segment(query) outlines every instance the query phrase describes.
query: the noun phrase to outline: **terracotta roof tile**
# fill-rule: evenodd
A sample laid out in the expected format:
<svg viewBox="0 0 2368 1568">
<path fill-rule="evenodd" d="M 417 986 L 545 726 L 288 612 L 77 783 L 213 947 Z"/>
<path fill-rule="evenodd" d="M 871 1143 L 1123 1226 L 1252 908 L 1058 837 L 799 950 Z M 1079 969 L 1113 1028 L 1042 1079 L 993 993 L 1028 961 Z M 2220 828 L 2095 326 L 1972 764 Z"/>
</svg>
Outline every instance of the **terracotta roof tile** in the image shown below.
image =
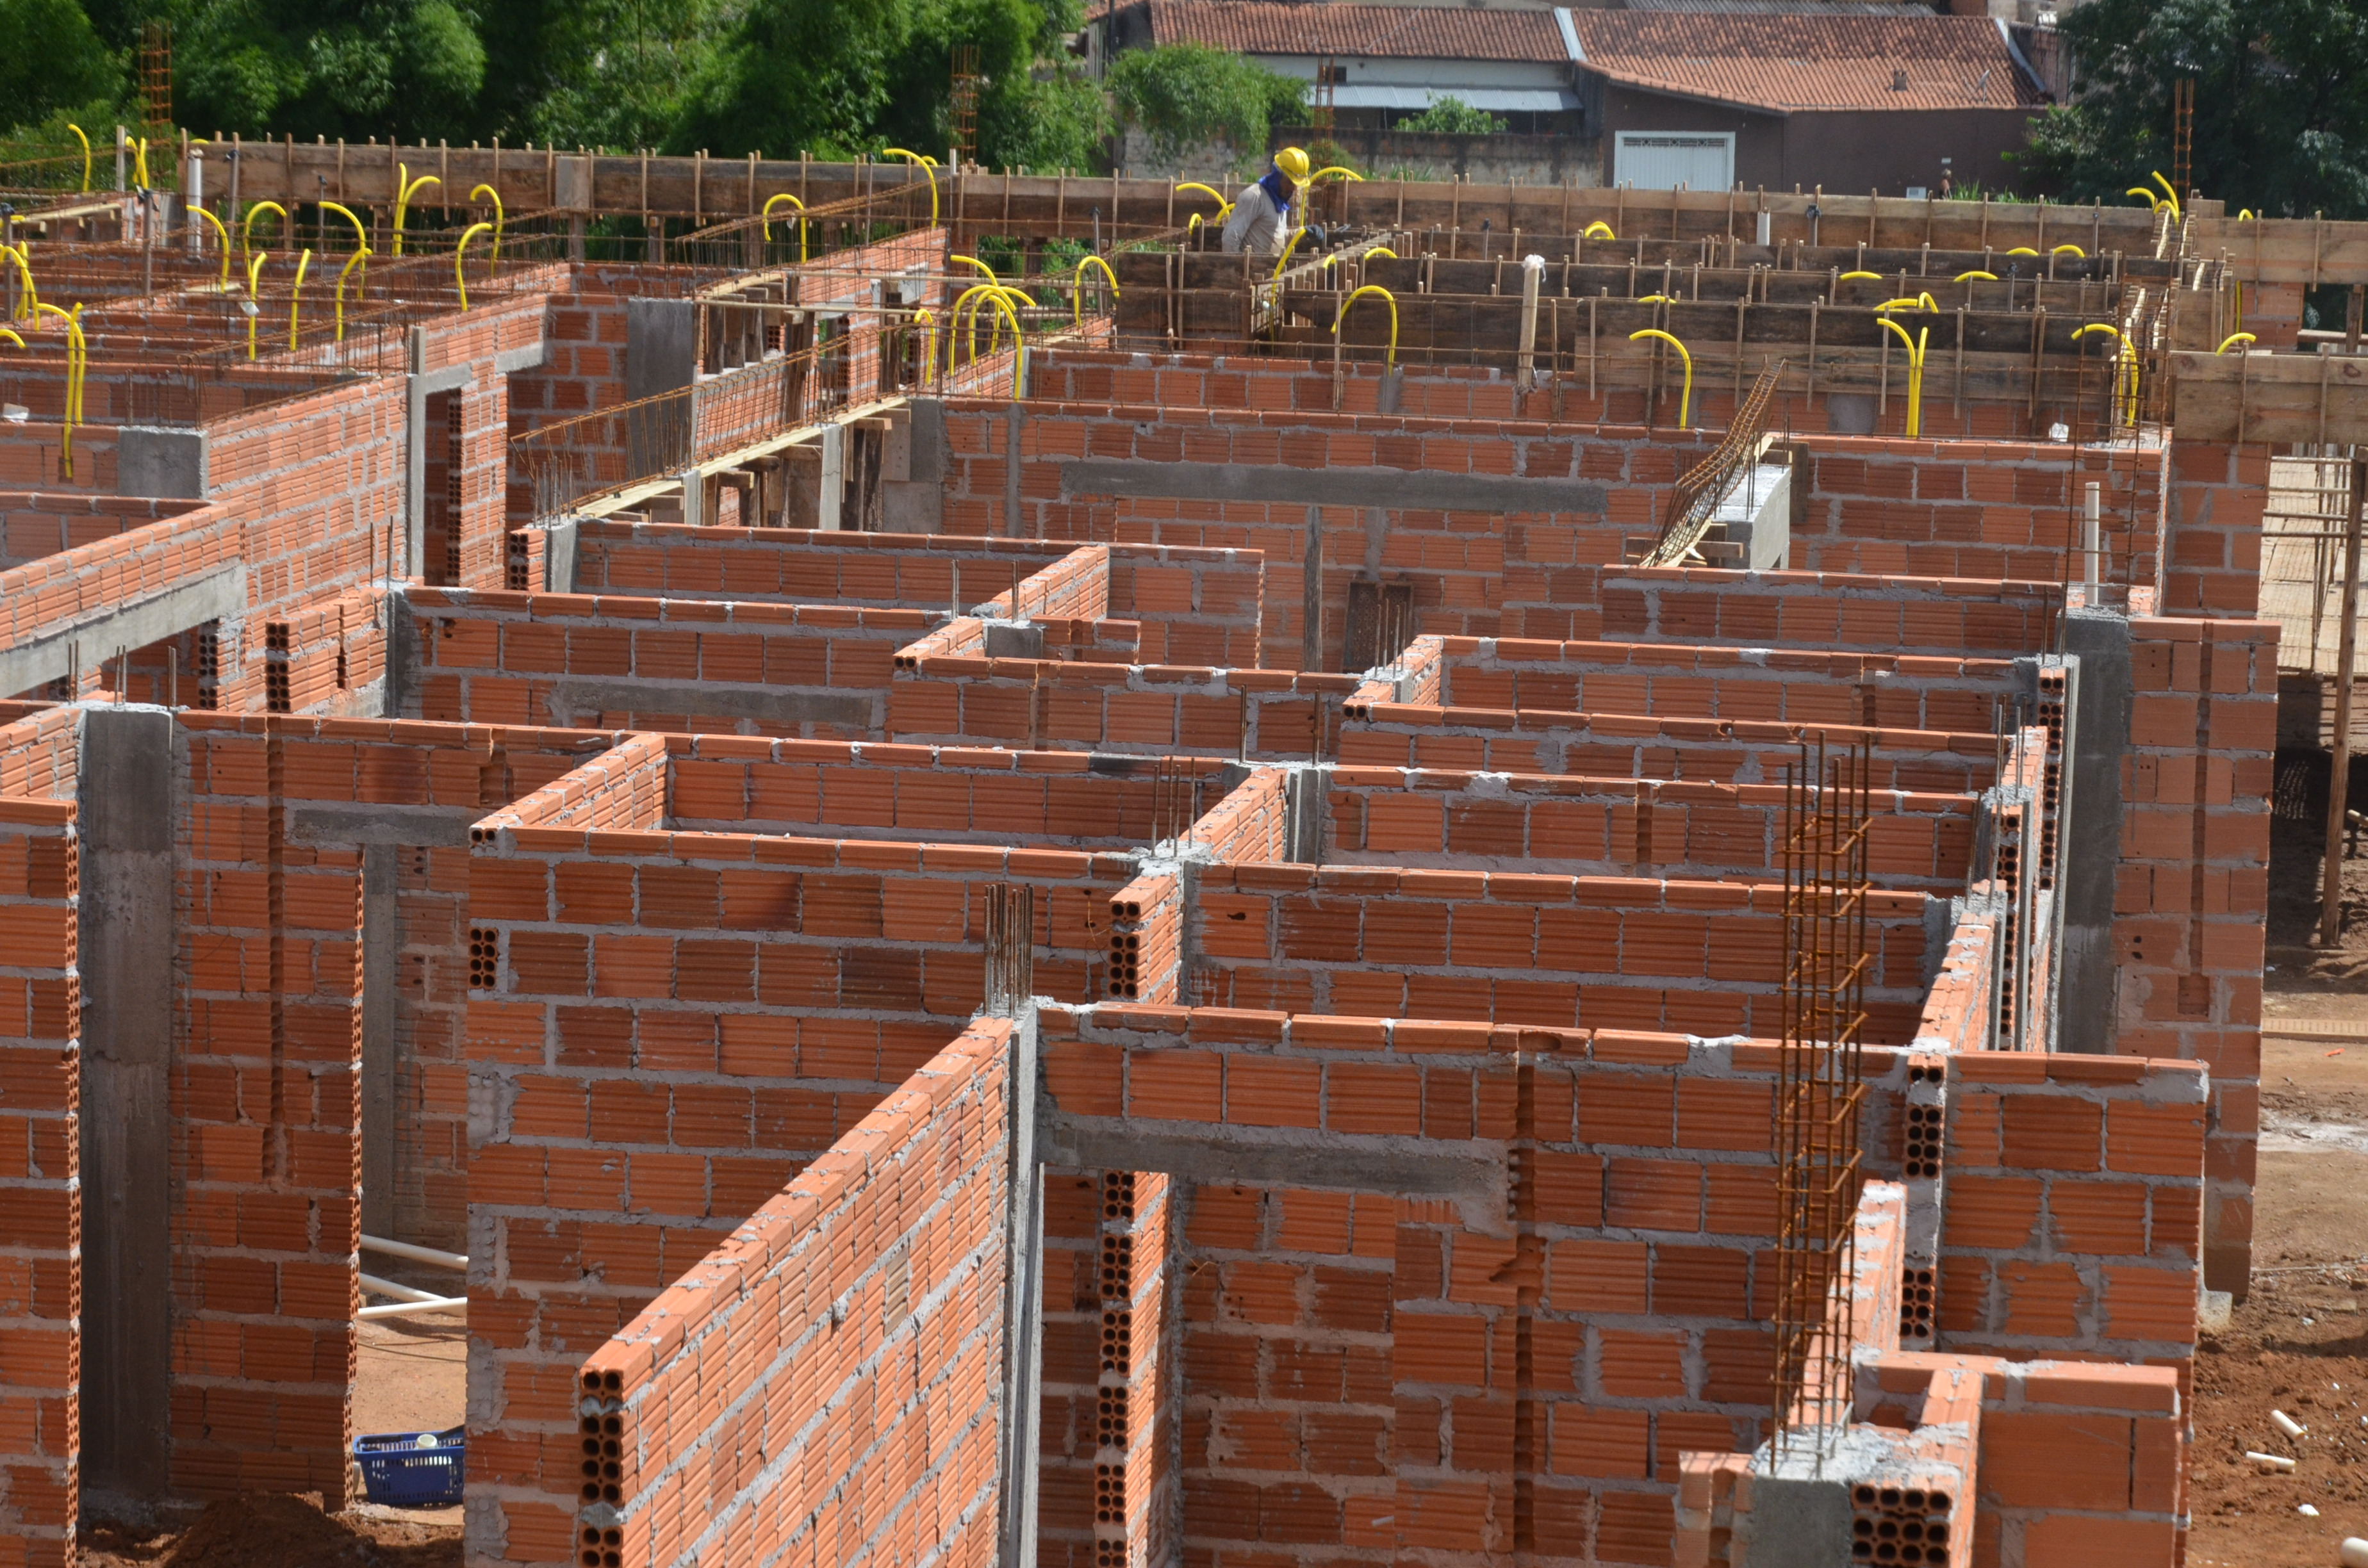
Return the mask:
<svg viewBox="0 0 2368 1568">
<path fill-rule="evenodd" d="M 1998 108 L 2034 108 L 2045 101 L 1992 20 L 1978 17 L 1923 17 L 1722 15 L 1709 13 L 1577 11 L 1573 16 L 1588 67 L 1622 83 L 1721 101 L 1782 110 Z"/>
<path fill-rule="evenodd" d="M 1234 52 L 1272 55 L 1335 55 L 1528 62 L 1567 62 L 1567 52 L 1554 15 L 1550 10 L 1477 10 L 1460 6 L 1271 4 L 1254 0 L 1151 0 L 1148 8 L 1154 42 L 1197 41 Z"/>
</svg>

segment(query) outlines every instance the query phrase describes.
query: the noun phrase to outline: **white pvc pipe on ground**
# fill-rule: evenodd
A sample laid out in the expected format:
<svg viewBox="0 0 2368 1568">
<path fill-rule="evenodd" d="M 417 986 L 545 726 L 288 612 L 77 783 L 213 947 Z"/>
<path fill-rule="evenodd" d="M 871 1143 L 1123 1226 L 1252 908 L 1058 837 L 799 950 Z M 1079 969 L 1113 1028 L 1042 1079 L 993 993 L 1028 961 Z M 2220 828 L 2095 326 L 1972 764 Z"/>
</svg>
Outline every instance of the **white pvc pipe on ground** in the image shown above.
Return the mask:
<svg viewBox="0 0 2368 1568">
<path fill-rule="evenodd" d="M 407 1302 L 360 1308 L 356 1314 L 357 1319 L 363 1321 L 450 1311 L 465 1315 L 468 1304 L 466 1298 L 432 1298 L 424 1301 Z"/>
<path fill-rule="evenodd" d="M 360 1238 L 361 1248 L 421 1263 L 464 1272 L 468 1267 L 467 1256 L 364 1234 Z"/>
</svg>

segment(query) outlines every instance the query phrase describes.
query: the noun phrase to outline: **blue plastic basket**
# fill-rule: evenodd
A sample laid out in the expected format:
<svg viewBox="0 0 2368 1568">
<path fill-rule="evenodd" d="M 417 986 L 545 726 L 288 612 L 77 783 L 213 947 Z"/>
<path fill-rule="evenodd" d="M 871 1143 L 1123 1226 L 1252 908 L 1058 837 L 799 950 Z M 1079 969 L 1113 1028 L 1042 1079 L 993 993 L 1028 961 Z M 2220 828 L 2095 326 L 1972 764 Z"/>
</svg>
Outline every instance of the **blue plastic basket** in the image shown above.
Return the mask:
<svg viewBox="0 0 2368 1568">
<path fill-rule="evenodd" d="M 367 1498 L 374 1504 L 411 1508 L 460 1505 L 463 1496 L 465 1428 L 456 1427 L 435 1433 L 404 1432 L 357 1436 L 351 1452 L 361 1470 Z"/>
</svg>

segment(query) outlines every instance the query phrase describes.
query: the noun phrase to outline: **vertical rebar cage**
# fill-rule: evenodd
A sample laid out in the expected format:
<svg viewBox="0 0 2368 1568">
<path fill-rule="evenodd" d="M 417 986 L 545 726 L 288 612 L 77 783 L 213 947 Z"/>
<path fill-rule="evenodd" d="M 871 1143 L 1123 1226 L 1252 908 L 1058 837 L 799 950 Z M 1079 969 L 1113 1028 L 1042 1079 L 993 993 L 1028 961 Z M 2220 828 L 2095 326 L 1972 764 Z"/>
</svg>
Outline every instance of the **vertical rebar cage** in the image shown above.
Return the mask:
<svg viewBox="0 0 2368 1568">
<path fill-rule="evenodd" d="M 1850 1418 L 1850 1360 L 1855 1328 L 1850 1285 L 1857 1202 L 1862 1176 L 1860 1134 L 1864 994 L 1872 963 L 1867 926 L 1870 751 L 1866 744 L 1830 756 L 1821 733 L 1786 768 L 1782 854 L 1785 885 L 1778 1089 L 1772 1135 L 1781 1175 L 1772 1444 L 1778 1460 L 1795 1455 L 1814 1462 L 1832 1449 Z"/>
</svg>

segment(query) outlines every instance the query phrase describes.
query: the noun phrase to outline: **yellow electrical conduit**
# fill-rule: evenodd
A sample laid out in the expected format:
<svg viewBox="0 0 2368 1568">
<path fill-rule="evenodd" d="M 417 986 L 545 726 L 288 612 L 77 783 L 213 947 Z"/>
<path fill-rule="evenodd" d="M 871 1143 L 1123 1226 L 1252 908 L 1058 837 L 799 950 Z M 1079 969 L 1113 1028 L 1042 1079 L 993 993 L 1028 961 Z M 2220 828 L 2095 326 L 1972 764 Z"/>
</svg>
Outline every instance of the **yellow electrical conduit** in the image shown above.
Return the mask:
<svg viewBox="0 0 2368 1568">
<path fill-rule="evenodd" d="M 1038 307 L 1038 301 L 1023 290 L 1008 286 L 996 284 L 990 297 L 1004 301 L 1008 306 L 1007 316 L 1013 321 L 1016 341 L 1021 336 L 1016 312 Z M 982 299 L 972 305 L 969 324 L 973 358 L 975 358 L 974 339 L 977 318 L 988 301 Z M 991 323 L 990 355 L 999 349 L 1003 321 L 996 320 Z"/>
<path fill-rule="evenodd" d="M 86 135 L 78 125 L 69 122 L 66 128 L 75 135 L 83 149 L 83 178 L 81 190 L 85 193 L 89 192 L 92 174 L 92 149 Z"/>
<path fill-rule="evenodd" d="M 1087 265 L 1099 267 L 1109 283 L 1113 301 L 1121 296 L 1113 272 L 1105 259 L 1097 255 L 1088 255 L 1082 258 L 1077 265 L 1074 280 L 1073 309 L 1073 324 L 1082 327 L 1083 275 Z"/>
<path fill-rule="evenodd" d="M 1689 428 L 1691 388 L 1692 373 L 1691 354 L 1680 341 L 1669 333 L 1656 329 L 1645 329 L 1630 334 L 1630 341 L 1650 338 L 1664 342 L 1676 348 L 1680 355 L 1684 369 L 1679 429 Z"/>
<path fill-rule="evenodd" d="M 404 222 L 413 198 L 424 187 L 429 184 L 440 185 L 440 177 L 426 174 L 414 180 L 408 174 L 407 165 L 398 164 L 398 192 L 393 217 L 393 233 L 392 255 L 400 256 L 403 250 Z"/>
<path fill-rule="evenodd" d="M 247 274 L 248 299 L 246 312 L 249 325 L 248 341 L 248 358 L 251 362 L 256 358 L 256 324 L 259 312 L 258 282 L 260 270 L 269 256 L 268 253 L 255 253 L 249 259 Z"/>
<path fill-rule="evenodd" d="M 6 328 L 0 328 L 0 337 L 4 337 L 20 348 L 25 348 L 27 346 L 22 338 L 15 331 Z"/>
<path fill-rule="evenodd" d="M 2224 339 L 2214 351 L 2215 355 L 2226 353 L 2231 346 L 2241 342 L 2248 345 L 2257 342 L 2256 335 L 2248 332 L 2237 332 Z"/>
<path fill-rule="evenodd" d="M 1279 257 L 1272 275 L 1272 280 L 1278 281 L 1301 239 L 1309 231 L 1304 225 L 1293 232 Z"/>
<path fill-rule="evenodd" d="M 2004 253 L 2009 256 L 2035 256 L 2040 253 L 2032 248 L 2027 247 L 2016 247 Z"/>
<path fill-rule="evenodd" d="M 1957 275 L 1953 281 L 1962 282 L 1969 280 L 1998 280 L 1996 274 L 1984 270 L 1975 269 Z"/>
<path fill-rule="evenodd" d="M 949 263 L 962 263 L 977 268 L 983 277 L 989 281 L 999 281 L 999 277 L 989 265 L 976 257 L 965 255 L 952 254 L 949 256 Z"/>
<path fill-rule="evenodd" d="M 973 285 L 956 299 L 949 312 L 947 335 L 949 344 L 949 372 L 953 369 L 957 339 L 962 333 L 962 312 L 967 305 L 971 312 L 966 339 L 973 362 L 976 358 L 975 324 L 977 312 L 985 307 L 985 301 L 971 304 L 977 296 L 985 295 L 1002 307 L 1005 318 L 1011 320 L 1016 338 L 1021 330 L 1006 297 L 1017 295 L 1023 304 L 1032 305 L 1035 301 L 997 282 Z M 996 324 L 996 337 L 990 341 L 990 354 L 999 346 L 1000 320 Z"/>
<path fill-rule="evenodd" d="M 0 245 L 0 255 L 4 255 L 16 265 L 24 285 L 25 298 L 19 303 L 18 312 L 11 319 L 23 320 L 33 320 L 40 307 L 39 298 L 28 259 L 22 248 Z"/>
<path fill-rule="evenodd" d="M 938 225 L 939 209 L 938 189 L 935 184 L 933 160 L 904 149 L 892 147 L 883 149 L 883 154 L 902 156 L 911 161 L 913 165 L 920 168 L 928 181 L 931 202 L 930 226 L 934 228 Z"/>
<path fill-rule="evenodd" d="M 347 275 L 370 254 L 365 244 L 352 253 L 340 272 L 335 293 L 336 330 L 336 342 L 342 342 L 344 329 L 342 305 Z M 360 286 L 357 284 L 357 294 L 359 299 Z"/>
<path fill-rule="evenodd" d="M 299 338 L 299 313 L 301 303 L 301 292 L 313 253 L 309 247 L 302 251 L 292 287 L 289 335 L 289 348 L 291 353 L 297 349 Z"/>
<path fill-rule="evenodd" d="M 1616 242 L 1616 234 L 1611 225 L 1601 221 L 1595 221 L 1588 224 L 1581 236 L 1582 241 L 1596 238 Z"/>
<path fill-rule="evenodd" d="M 1389 347 L 1385 359 L 1385 371 L 1394 369 L 1395 346 L 1398 338 L 1399 320 L 1394 294 L 1380 285 L 1361 285 L 1347 296 L 1336 316 L 1333 333 L 1337 342 L 1339 338 L 1347 313 L 1358 298 L 1370 293 L 1381 296 L 1389 304 L 1391 322 Z"/>
<path fill-rule="evenodd" d="M 222 254 L 221 290 L 227 291 L 230 282 L 229 275 L 230 255 L 227 230 L 222 220 L 202 205 L 190 209 L 212 225 L 218 235 Z"/>
<path fill-rule="evenodd" d="M 1913 438 L 1920 434 L 1920 392 L 1926 349 L 1929 344 L 1929 328 L 1920 329 L 1916 338 L 1911 339 L 1906 329 L 1885 316 L 1878 315 L 1879 323 L 1900 338 L 1908 355 L 1909 371 L 1905 435 Z"/>
<path fill-rule="evenodd" d="M 36 304 L 36 312 L 56 315 L 66 324 L 68 356 L 68 379 L 62 426 L 62 475 L 66 478 L 74 477 L 72 431 L 82 420 L 82 385 L 86 364 L 86 341 L 78 322 L 79 306 L 72 312 L 51 304 Z"/>
<path fill-rule="evenodd" d="M 2068 252 L 2074 255 L 2076 258 L 2086 259 L 2086 254 L 2078 245 L 2067 243 L 2051 248 L 2050 256 L 2057 256 Z"/>
<path fill-rule="evenodd" d="M 804 203 L 793 194 L 783 192 L 768 198 L 760 212 L 760 228 L 764 244 L 769 244 L 769 218 L 777 204 L 788 202 L 798 210 L 799 260 L 802 265 L 807 260 L 807 233 Z"/>
<path fill-rule="evenodd" d="M 142 138 L 134 145 L 135 179 L 139 187 L 144 189 L 149 187 L 150 182 L 147 162 L 148 139 Z"/>
<path fill-rule="evenodd" d="M 288 218 L 286 210 L 276 203 L 266 200 L 257 202 L 249 210 L 242 222 L 241 251 L 243 256 L 252 256 L 251 233 L 252 224 L 257 215 L 267 210 L 278 214 L 285 231 Z"/>
<path fill-rule="evenodd" d="M 1677 302 L 1669 297 L 1657 293 L 1639 297 L 1634 302 L 1652 304 Z"/>
<path fill-rule="evenodd" d="M 1917 296 L 1905 297 L 1889 301 L 1876 307 L 1879 314 L 1896 309 L 1903 309 L 1935 312 L 1940 308 L 1931 294 L 1924 292 Z"/>
<path fill-rule="evenodd" d="M 2147 187 L 2141 186 L 2127 188 L 2124 193 L 2127 196 L 2135 196 L 2148 202 L 2150 210 L 2158 211 L 2163 205 L 2161 199 L 2154 195 Z"/>
<path fill-rule="evenodd" d="M 2104 323 L 2092 323 L 2076 330 L 2072 335 L 2075 341 L 2095 333 L 2108 334 L 2120 347 L 2116 355 L 2118 380 L 2122 381 L 2120 400 L 2125 424 L 2135 425 L 2136 420 L 2137 366 L 2135 349 L 2119 328 Z"/>
<path fill-rule="evenodd" d="M 505 208 L 497 190 L 488 184 L 480 184 L 470 191 L 470 199 L 473 202 L 481 192 L 490 199 L 496 213 L 493 224 L 493 239 L 488 260 L 488 280 L 492 278 L 497 264 L 498 249 L 506 216 Z"/>
<path fill-rule="evenodd" d="M 1219 202 L 1219 210 L 1213 217 L 1202 221 L 1212 222 L 1222 222 L 1230 212 L 1234 204 L 1215 189 L 1199 182 L 1187 182 L 1172 187 L 1177 191 L 1202 191 Z"/>
<path fill-rule="evenodd" d="M 2165 194 L 2163 205 L 2168 206 L 2175 222 L 2182 221 L 2183 213 L 2176 190 L 2159 171 L 2150 171 L 2150 177 L 2162 187 Z"/>
<path fill-rule="evenodd" d="M 914 324 L 926 324 L 928 329 L 925 340 L 923 365 L 925 379 L 928 372 L 934 369 L 934 347 L 937 332 L 934 314 L 925 307 L 916 311 L 911 319 Z"/>
<path fill-rule="evenodd" d="M 464 272 L 465 249 L 468 244 L 477 233 L 490 230 L 494 227 L 490 222 L 480 222 L 465 229 L 456 245 L 454 256 L 455 277 L 461 312 L 464 313 L 468 308 Z M 489 261 L 489 281 L 491 269 Z"/>
<path fill-rule="evenodd" d="M 1364 257 L 1383 256 L 1393 259 L 1398 259 L 1397 253 L 1385 246 L 1374 245 L 1362 254 Z"/>
</svg>

